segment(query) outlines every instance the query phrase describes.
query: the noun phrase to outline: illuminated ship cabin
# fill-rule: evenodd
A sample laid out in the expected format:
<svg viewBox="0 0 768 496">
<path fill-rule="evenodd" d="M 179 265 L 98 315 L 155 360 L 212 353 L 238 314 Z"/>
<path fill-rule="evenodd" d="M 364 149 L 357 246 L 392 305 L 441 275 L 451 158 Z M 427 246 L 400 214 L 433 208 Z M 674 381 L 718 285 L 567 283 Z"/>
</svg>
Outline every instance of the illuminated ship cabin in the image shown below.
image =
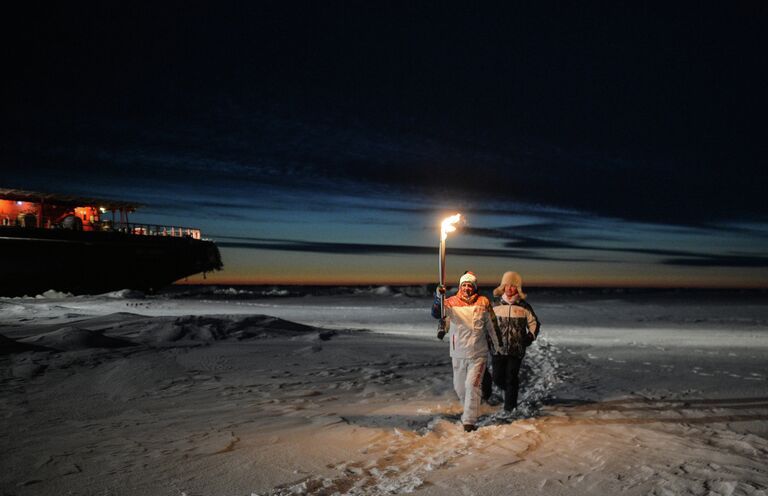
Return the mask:
<svg viewBox="0 0 768 496">
<path fill-rule="evenodd" d="M 187 227 L 130 223 L 129 214 L 135 211 L 140 205 L 135 203 L 29 191 L 14 189 L 0 189 L 0 225 L 6 227 L 16 227 L 46 229 L 65 229 L 79 231 L 114 231 L 138 235 L 145 235 L 201 238 L 200 230 Z"/>
</svg>

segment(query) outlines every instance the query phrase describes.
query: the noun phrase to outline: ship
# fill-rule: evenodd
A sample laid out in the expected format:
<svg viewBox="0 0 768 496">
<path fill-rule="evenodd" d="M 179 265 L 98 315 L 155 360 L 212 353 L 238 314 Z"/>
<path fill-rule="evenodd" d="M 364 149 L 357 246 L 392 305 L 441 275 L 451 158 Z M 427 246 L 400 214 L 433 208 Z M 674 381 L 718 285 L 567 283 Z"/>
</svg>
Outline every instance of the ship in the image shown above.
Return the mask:
<svg viewBox="0 0 768 496">
<path fill-rule="evenodd" d="M 192 227 L 136 223 L 129 218 L 141 205 L 137 203 L 22 190 L 0 188 L 0 297 L 33 296 L 50 290 L 74 294 L 100 294 L 125 289 L 154 292 L 192 275 L 220 270 L 223 266 L 218 248 L 214 242 L 203 238 L 200 230 Z"/>
</svg>

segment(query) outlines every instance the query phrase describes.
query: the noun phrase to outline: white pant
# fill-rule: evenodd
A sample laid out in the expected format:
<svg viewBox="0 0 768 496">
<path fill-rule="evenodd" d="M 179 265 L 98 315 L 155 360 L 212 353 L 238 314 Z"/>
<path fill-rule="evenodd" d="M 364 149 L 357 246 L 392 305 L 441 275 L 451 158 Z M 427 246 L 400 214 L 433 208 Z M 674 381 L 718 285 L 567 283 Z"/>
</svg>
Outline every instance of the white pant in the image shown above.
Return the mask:
<svg viewBox="0 0 768 496">
<path fill-rule="evenodd" d="M 461 418 L 462 424 L 475 424 L 479 415 L 480 404 L 481 400 L 481 387 L 483 375 L 486 367 L 487 361 L 487 357 L 480 357 L 478 358 L 452 358 L 454 388 L 459 400 L 463 406 L 463 413 Z"/>
</svg>

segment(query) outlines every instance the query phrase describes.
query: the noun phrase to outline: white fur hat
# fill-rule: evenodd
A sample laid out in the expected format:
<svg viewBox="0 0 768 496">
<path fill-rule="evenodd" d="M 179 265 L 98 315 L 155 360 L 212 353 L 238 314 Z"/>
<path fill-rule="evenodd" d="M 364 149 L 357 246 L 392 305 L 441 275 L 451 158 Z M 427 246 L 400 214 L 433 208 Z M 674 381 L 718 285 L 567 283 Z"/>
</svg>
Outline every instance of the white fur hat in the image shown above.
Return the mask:
<svg viewBox="0 0 768 496">
<path fill-rule="evenodd" d="M 462 283 L 467 282 L 471 282 L 474 287 L 476 291 L 477 287 L 477 278 L 475 274 L 469 271 L 468 271 L 462 275 L 459 281 L 459 285 L 460 287 Z"/>
<path fill-rule="evenodd" d="M 522 289 L 522 279 L 520 275 L 516 272 L 508 271 L 503 274 L 500 285 L 493 291 L 494 296 L 498 296 L 502 295 L 505 291 L 505 286 L 513 286 L 517 288 L 520 298 L 525 299 L 526 296 Z"/>
</svg>

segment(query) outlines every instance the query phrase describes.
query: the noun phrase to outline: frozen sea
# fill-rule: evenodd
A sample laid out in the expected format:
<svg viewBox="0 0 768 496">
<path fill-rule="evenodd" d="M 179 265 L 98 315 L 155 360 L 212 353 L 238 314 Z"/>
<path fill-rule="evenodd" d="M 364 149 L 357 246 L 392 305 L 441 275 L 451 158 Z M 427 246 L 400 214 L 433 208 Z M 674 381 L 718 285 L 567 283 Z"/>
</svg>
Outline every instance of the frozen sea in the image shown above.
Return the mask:
<svg viewBox="0 0 768 496">
<path fill-rule="evenodd" d="M 447 344 L 435 339 L 436 321 L 428 314 L 432 298 L 428 287 L 176 287 L 155 296 L 125 291 L 93 296 L 71 296 L 52 292 L 27 298 L 0 298 L 0 443 L 6 447 L 0 466 L 0 494 L 176 494 L 180 495 L 257 494 L 511 494 L 519 492 L 549 494 L 768 494 L 768 291 L 547 289 L 528 287 L 528 299 L 542 322 L 541 338 L 529 349 L 522 372 L 521 404 L 512 420 L 498 417 L 498 407 L 484 405 L 479 430 L 467 435 L 458 424 L 459 406 L 452 388 Z"/>
</svg>

